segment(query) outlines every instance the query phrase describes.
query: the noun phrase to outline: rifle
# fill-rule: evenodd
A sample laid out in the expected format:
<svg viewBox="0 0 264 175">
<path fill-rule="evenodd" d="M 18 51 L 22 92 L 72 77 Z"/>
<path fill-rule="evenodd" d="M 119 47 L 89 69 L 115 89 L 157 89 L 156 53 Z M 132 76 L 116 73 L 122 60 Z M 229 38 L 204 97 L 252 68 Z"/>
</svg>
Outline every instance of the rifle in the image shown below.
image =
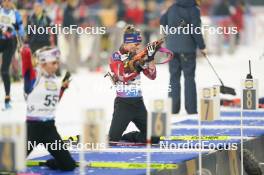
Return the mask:
<svg viewBox="0 0 264 175">
<path fill-rule="evenodd" d="M 108 72 L 104 75 L 104 79 L 105 78 L 109 76 L 111 81 L 113 85 L 116 85 L 117 79 L 109 72 Z"/>
<path fill-rule="evenodd" d="M 145 62 L 145 58 L 147 54 L 147 48 L 146 46 L 143 50 L 138 53 L 126 64 L 125 65 L 125 70 L 133 72 L 134 70 L 135 72 L 134 63 L 136 61 L 141 61 L 139 62 L 143 65 Z M 164 60 L 159 62 L 155 61 L 155 64 L 161 64 L 168 63 L 173 57 L 173 53 L 169 50 L 165 48 L 162 48 L 161 46 L 164 42 L 166 38 L 169 35 L 165 35 L 165 36 L 158 40 L 151 43 L 152 45 L 155 44 L 157 49 L 160 49 L 157 51 L 162 52 L 168 54 L 169 56 L 168 58 Z M 186 22 L 183 20 L 181 20 L 178 27 L 181 27 L 186 25 Z M 127 64 L 127 68 L 126 66 Z"/>
<path fill-rule="evenodd" d="M 72 74 L 68 71 L 67 71 L 62 81 L 62 85 L 60 91 L 59 99 L 60 101 L 65 91 L 68 87 L 68 85 L 65 86 L 64 84 L 66 81 L 70 81 L 71 75 Z"/>
<path fill-rule="evenodd" d="M 126 72 L 134 72 L 135 70 L 134 66 L 134 62 L 138 61 L 143 65 L 145 62 L 147 54 L 147 47 L 144 48 L 144 49 L 140 51 L 130 60 L 125 64 L 125 68 Z M 160 46 L 164 43 L 166 36 L 165 36 L 160 39 L 151 43 L 151 45 L 156 45 L 157 50 L 158 49 L 162 47 Z M 164 63 L 159 63 L 162 64 Z"/>
<path fill-rule="evenodd" d="M 133 56 L 131 60 L 124 61 L 124 65 L 125 71 L 126 73 L 133 72 L 135 71 L 134 64 L 135 61 L 139 61 L 143 66 L 144 64 L 146 59 L 147 53 L 147 47 L 145 47 L 145 48 Z M 166 36 L 165 36 L 160 39 L 151 43 L 153 45 L 155 44 L 157 49 L 158 48 L 159 48 L 158 51 L 161 52 L 168 54 L 170 56 L 167 59 L 160 62 L 155 61 L 155 64 L 163 64 L 168 62 L 173 58 L 173 54 L 170 50 L 161 47 L 162 44 L 165 40 Z M 107 72 L 104 76 L 104 77 L 108 77 L 109 76 L 112 83 L 114 85 L 116 84 L 117 80 L 110 72 Z"/>
</svg>

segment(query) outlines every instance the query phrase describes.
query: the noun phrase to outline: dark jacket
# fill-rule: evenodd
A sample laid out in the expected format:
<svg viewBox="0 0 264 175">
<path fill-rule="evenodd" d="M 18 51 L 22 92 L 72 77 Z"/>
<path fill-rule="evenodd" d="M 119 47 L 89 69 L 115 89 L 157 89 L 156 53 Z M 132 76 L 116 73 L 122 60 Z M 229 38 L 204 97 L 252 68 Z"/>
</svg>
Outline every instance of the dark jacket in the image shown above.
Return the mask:
<svg viewBox="0 0 264 175">
<path fill-rule="evenodd" d="M 63 16 L 63 27 L 70 27 L 72 25 L 76 25 L 77 27 L 77 21 L 74 16 L 74 14 L 75 8 L 69 5 L 65 8 Z"/>
<path fill-rule="evenodd" d="M 37 30 L 40 27 L 46 29 L 48 28 L 46 27 L 52 27 L 52 23 L 50 18 L 44 13 L 40 19 L 37 18 L 35 14 L 34 14 L 28 18 L 28 21 L 26 29 L 28 34 L 28 42 L 30 46 L 32 46 L 39 43 L 46 43 L 48 46 L 50 43 L 50 35 L 48 32 L 40 33 L 38 31 L 35 33 L 34 29 L 32 29 L 35 25 Z M 42 29 L 41 32 L 43 32 Z"/>
<path fill-rule="evenodd" d="M 165 27 L 167 24 L 169 28 L 174 27 L 179 27 L 180 25 L 183 27 L 184 27 L 192 24 L 194 28 L 197 27 L 201 27 L 200 11 L 199 7 L 196 6 L 195 0 L 177 0 L 167 11 L 161 18 L 160 20 L 160 24 Z M 174 34 L 169 34 L 167 38 L 166 39 L 167 48 L 176 53 L 191 53 L 196 52 L 197 47 L 200 49 L 204 49 L 205 47 L 204 41 L 202 35 L 202 34 L 193 33 L 187 34 L 183 34 L 182 32 L 178 33 Z M 182 26 L 182 22 L 183 23 L 185 24 Z"/>
<path fill-rule="evenodd" d="M 216 16 L 230 16 L 229 4 L 227 2 L 223 1 L 223 2 L 218 3 L 220 4 L 216 4 L 216 5 L 213 9 L 213 15 Z"/>
</svg>

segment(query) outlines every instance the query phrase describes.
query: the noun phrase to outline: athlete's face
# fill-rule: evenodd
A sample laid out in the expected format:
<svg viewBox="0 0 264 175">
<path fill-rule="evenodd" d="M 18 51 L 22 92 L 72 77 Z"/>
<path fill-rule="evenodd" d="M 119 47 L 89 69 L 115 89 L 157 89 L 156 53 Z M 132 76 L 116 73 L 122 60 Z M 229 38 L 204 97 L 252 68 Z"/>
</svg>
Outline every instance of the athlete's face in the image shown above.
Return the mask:
<svg viewBox="0 0 264 175">
<path fill-rule="evenodd" d="M 59 67 L 59 62 L 57 61 L 51 61 L 53 62 L 49 62 L 42 64 L 42 67 L 45 71 L 46 72 L 50 75 L 54 75 L 57 71 Z"/>
<path fill-rule="evenodd" d="M 2 6 L 5 8 L 11 8 L 12 7 L 12 3 L 11 0 L 2 0 Z"/>
<path fill-rule="evenodd" d="M 140 43 L 127 43 L 129 44 L 125 44 L 124 46 L 127 51 L 132 52 L 136 52 L 139 48 L 140 50 Z"/>
</svg>

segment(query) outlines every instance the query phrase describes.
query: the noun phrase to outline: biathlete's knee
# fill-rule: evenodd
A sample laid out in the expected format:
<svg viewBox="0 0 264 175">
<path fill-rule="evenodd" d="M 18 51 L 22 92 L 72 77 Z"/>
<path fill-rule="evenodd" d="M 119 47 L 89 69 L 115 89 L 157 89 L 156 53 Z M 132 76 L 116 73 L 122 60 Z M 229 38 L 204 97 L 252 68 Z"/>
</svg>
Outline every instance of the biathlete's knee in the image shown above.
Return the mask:
<svg viewBox="0 0 264 175">
<path fill-rule="evenodd" d="M 121 140 L 121 136 L 116 136 L 112 134 L 109 134 L 109 141 L 116 142 L 120 141 Z"/>
<path fill-rule="evenodd" d="M 54 158 L 52 159 L 47 160 L 46 165 L 48 167 L 53 170 L 59 170 L 57 169 L 64 171 L 73 171 L 76 167 L 76 163 L 73 159 L 71 160 L 67 160 L 69 161 L 65 160 L 64 162 L 59 162 L 55 159 Z"/>
<path fill-rule="evenodd" d="M 60 163 L 59 168 L 60 170 L 65 171 L 73 171 L 76 167 L 76 163 L 73 159 L 70 161 L 68 161 Z"/>
</svg>

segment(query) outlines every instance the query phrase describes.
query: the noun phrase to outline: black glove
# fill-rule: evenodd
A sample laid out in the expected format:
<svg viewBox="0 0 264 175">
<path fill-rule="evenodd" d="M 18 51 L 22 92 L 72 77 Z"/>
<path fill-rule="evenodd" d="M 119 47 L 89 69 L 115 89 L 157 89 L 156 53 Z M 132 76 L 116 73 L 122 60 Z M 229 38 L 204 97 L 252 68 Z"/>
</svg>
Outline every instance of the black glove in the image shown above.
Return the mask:
<svg viewBox="0 0 264 175">
<path fill-rule="evenodd" d="M 158 49 L 158 48 L 155 43 L 149 43 L 147 46 L 147 53 L 148 57 L 146 61 L 146 62 L 150 62 L 154 60 L 154 57 Z"/>
<path fill-rule="evenodd" d="M 141 63 L 139 61 L 135 61 L 133 64 L 136 71 L 136 72 L 140 73 L 143 69 Z"/>
<path fill-rule="evenodd" d="M 67 71 L 62 81 L 63 82 L 64 82 L 70 79 L 71 75 L 72 74 L 68 71 Z"/>
<path fill-rule="evenodd" d="M 66 81 L 70 81 L 71 73 L 68 71 L 67 71 L 62 81 L 62 83 L 65 83 Z M 63 84 L 61 88 L 63 90 L 67 89 L 68 88 L 68 84 L 66 85 Z"/>
</svg>

